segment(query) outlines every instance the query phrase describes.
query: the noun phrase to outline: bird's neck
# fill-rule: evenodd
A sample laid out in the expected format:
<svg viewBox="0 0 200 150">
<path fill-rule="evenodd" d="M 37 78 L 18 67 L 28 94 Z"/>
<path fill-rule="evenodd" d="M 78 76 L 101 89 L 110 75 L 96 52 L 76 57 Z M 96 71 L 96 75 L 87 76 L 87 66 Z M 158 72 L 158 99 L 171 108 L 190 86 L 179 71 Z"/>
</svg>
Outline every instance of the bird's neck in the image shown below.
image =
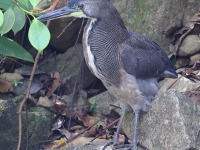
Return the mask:
<svg viewBox="0 0 200 150">
<path fill-rule="evenodd" d="M 118 62 L 119 56 L 118 45 L 124 42 L 128 36 L 129 35 L 127 30 L 124 25 L 120 20 L 104 19 L 99 20 L 97 19 L 89 19 L 84 29 L 83 42 L 83 47 L 85 59 L 88 66 L 95 76 L 102 80 L 106 79 L 105 80 L 106 83 L 108 78 L 110 83 L 111 82 L 117 84 L 119 83 L 118 78 L 119 80 L 119 75 L 117 71 L 118 69 L 119 71 L 119 60 Z M 106 72 L 103 70 L 107 70 Z M 112 70 L 109 69 L 112 68 Z"/>
<path fill-rule="evenodd" d="M 102 41 L 106 40 L 105 43 L 109 42 L 110 44 L 119 43 L 117 44 L 122 43 L 128 38 L 129 34 L 129 33 L 126 28 L 123 21 L 122 22 L 121 18 L 116 18 L 116 16 L 112 16 L 112 17 L 96 19 L 97 18 L 91 19 L 89 19 L 85 27 L 84 32 L 84 37 L 88 39 L 89 44 L 96 44 L 94 45 L 102 44 L 101 41 L 104 42 Z M 86 40 L 82 39 L 84 40 L 83 42 Z M 107 41 L 108 40 L 110 41 Z"/>
<path fill-rule="evenodd" d="M 116 19 L 116 16 L 112 16 L 112 17 L 97 19 L 93 19 L 92 30 L 93 32 L 91 32 L 91 36 L 95 36 L 95 32 L 97 34 L 99 34 L 103 37 L 104 35 L 105 39 L 107 37 L 109 37 L 110 41 L 115 41 L 122 42 L 126 40 L 128 33 L 128 32 L 125 26 L 123 21 L 119 18 Z M 110 39 L 111 37 L 112 39 L 112 40 Z"/>
</svg>

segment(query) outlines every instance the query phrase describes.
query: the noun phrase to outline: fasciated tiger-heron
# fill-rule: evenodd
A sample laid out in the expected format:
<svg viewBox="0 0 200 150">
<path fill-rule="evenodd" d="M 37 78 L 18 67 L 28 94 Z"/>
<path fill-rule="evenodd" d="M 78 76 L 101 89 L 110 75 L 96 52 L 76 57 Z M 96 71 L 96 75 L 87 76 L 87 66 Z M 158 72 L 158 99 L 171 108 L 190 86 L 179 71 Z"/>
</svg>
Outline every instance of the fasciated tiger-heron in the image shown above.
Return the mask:
<svg viewBox="0 0 200 150">
<path fill-rule="evenodd" d="M 121 116 L 117 126 L 117 131 L 113 140 L 113 144 L 119 144 L 118 138 L 119 134 L 119 130 L 128 104 L 131 107 L 135 113 L 134 126 L 134 138 L 130 148 L 137 149 L 138 131 L 138 123 L 141 110 L 146 112 L 150 103 L 157 93 L 158 87 L 157 77 L 161 76 L 164 77 L 176 78 L 177 75 L 169 60 L 167 55 L 159 45 L 140 34 L 128 31 L 121 17 L 115 7 L 107 0 L 69 0 L 68 4 L 64 7 L 40 16 L 38 19 L 42 21 L 51 20 L 62 17 L 67 17 L 71 16 L 88 18 L 87 24 L 85 25 L 82 40 L 85 59 L 88 66 L 91 71 L 96 77 L 100 79 L 110 93 L 114 95 L 121 103 Z"/>
</svg>

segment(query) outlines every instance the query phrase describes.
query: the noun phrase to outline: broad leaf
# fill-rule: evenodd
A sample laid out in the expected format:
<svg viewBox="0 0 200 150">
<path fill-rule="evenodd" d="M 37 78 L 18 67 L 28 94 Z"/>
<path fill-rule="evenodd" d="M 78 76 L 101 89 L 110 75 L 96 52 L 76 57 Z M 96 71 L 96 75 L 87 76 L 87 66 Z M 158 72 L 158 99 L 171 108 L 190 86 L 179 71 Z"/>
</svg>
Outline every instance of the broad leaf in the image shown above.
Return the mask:
<svg viewBox="0 0 200 150">
<path fill-rule="evenodd" d="M 12 29 L 14 33 L 15 34 L 23 28 L 25 24 L 26 19 L 25 14 L 25 13 L 16 6 L 15 6 L 14 10 L 15 18 L 18 18 L 16 19 L 15 20 L 14 24 L 12 28 Z"/>
<path fill-rule="evenodd" d="M 23 5 L 27 8 L 29 4 L 29 0 L 18 0 L 18 3 Z"/>
<path fill-rule="evenodd" d="M 18 0 L 18 2 L 19 6 L 27 10 L 32 10 L 33 8 L 29 0 Z"/>
<path fill-rule="evenodd" d="M 28 53 L 25 49 L 15 42 L 2 36 L 1 38 L 0 36 L 0 54 L 6 56 L 13 57 L 24 60 L 31 62 L 34 62 L 33 58 L 30 53 Z"/>
<path fill-rule="evenodd" d="M 3 35 L 11 30 L 14 24 L 15 20 L 15 16 L 13 10 L 10 8 L 8 9 L 4 12 L 4 20 L 2 26 L 0 27 L 0 31 L 1 37 Z"/>
<path fill-rule="evenodd" d="M 50 39 L 50 33 L 47 27 L 41 22 L 37 19 L 35 18 L 32 22 L 30 26 L 28 35 L 30 43 L 41 53 L 44 49 L 49 43 Z"/>
<path fill-rule="evenodd" d="M 12 0 L 0 0 L 0 8 L 5 9 L 3 10 L 7 10 L 12 4 L 13 6 Z"/>
<path fill-rule="evenodd" d="M 3 23 L 4 19 L 3 13 L 0 9 L 0 27 Z"/>
<path fill-rule="evenodd" d="M 41 0 L 30 0 L 31 5 L 32 3 L 32 5 L 34 9 Z"/>
</svg>

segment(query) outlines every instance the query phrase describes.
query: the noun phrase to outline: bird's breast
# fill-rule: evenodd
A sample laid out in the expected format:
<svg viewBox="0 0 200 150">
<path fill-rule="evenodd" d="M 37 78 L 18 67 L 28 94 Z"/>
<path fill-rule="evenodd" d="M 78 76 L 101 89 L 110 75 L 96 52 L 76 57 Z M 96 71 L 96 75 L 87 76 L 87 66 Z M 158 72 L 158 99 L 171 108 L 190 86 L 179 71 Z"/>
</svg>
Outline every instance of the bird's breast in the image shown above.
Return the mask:
<svg viewBox="0 0 200 150">
<path fill-rule="evenodd" d="M 101 76 L 95 64 L 95 59 L 94 55 L 91 50 L 91 47 L 89 43 L 89 36 L 92 29 L 96 21 L 96 19 L 92 19 L 88 20 L 88 21 L 84 29 L 83 42 L 83 50 L 86 62 L 88 66 L 91 71 L 97 78 L 101 78 Z"/>
<path fill-rule="evenodd" d="M 101 19 L 89 19 L 84 29 L 83 42 L 83 49 L 86 62 L 89 68 L 94 75 L 101 80 L 109 84 L 113 84 L 117 86 L 120 82 L 119 72 L 120 66 L 120 57 L 119 55 L 120 51 L 118 48 L 118 40 L 117 36 L 113 30 L 112 25 Z"/>
</svg>

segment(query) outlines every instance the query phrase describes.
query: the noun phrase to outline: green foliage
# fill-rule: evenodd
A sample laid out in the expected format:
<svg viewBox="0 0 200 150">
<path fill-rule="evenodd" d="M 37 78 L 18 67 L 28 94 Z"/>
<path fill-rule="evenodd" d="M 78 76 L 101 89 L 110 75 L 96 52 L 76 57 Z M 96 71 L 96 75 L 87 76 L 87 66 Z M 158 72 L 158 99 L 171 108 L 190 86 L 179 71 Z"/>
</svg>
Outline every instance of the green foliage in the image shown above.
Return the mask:
<svg viewBox="0 0 200 150">
<path fill-rule="evenodd" d="M 10 31 L 12 28 L 14 24 L 15 20 L 15 16 L 12 8 L 10 8 L 6 10 L 4 14 L 4 20 L 2 26 L 0 28 L 0 32 L 1 36 Z"/>
<path fill-rule="evenodd" d="M 22 84 L 24 83 L 18 80 L 14 80 L 13 82 L 12 80 L 12 84 L 16 87 L 20 84 Z"/>
<path fill-rule="evenodd" d="M 41 22 L 35 18 L 32 22 L 30 26 L 30 27 L 28 35 L 30 41 L 33 46 L 41 53 L 43 50 L 48 44 L 50 40 L 50 34 L 47 27 Z"/>
<path fill-rule="evenodd" d="M 96 99 L 92 99 L 92 101 L 90 101 L 91 106 L 90 104 L 90 110 L 88 111 L 92 112 L 95 112 L 97 104 L 96 101 Z"/>
<path fill-rule="evenodd" d="M 29 1 L 27 0 L 18 0 L 19 5 L 22 7 L 24 6 L 26 8 L 30 7 L 29 6 Z"/>
<path fill-rule="evenodd" d="M 18 32 L 24 27 L 26 22 L 26 18 L 31 16 L 33 17 L 29 19 L 31 25 L 30 26 L 28 33 L 28 37 L 31 44 L 41 53 L 48 44 L 50 40 L 50 35 L 49 31 L 46 26 L 35 18 L 34 15 L 39 15 L 33 12 L 32 9 L 36 8 L 38 4 L 39 4 L 41 0 L 0 0 L 0 35 L 2 36 L 11 31 L 13 31 L 14 35 Z M 1 42 L 2 42 L 3 41 L 5 45 L 3 46 L 0 42 L 0 54 L 7 56 L 10 56 L 29 61 L 33 62 L 33 58 L 23 52 L 27 50 L 25 50 L 15 42 L 5 38 L 6 37 L 0 37 Z"/>
<path fill-rule="evenodd" d="M 7 10 L 9 7 L 13 6 L 12 0 L 0 0 L 0 8 L 5 9 L 3 10 Z"/>
<path fill-rule="evenodd" d="M 4 19 L 3 13 L 0 9 L 0 28 L 3 23 Z"/>
<path fill-rule="evenodd" d="M 21 10 L 16 6 L 15 6 L 14 10 L 15 18 L 18 18 L 16 19 L 15 20 L 14 24 L 12 28 L 12 29 L 14 33 L 15 34 L 23 28 L 25 24 L 26 19 L 25 14 L 26 13 Z"/>
<path fill-rule="evenodd" d="M 34 8 L 38 5 L 37 4 L 42 0 L 30 0 L 30 2 Z"/>
<path fill-rule="evenodd" d="M 29 11 L 30 10 L 34 8 L 36 8 L 32 6 L 29 0 L 17 0 L 18 2 L 19 7 L 23 8 L 24 9 Z"/>
<path fill-rule="evenodd" d="M 34 61 L 30 53 L 28 53 L 25 49 L 15 42 L 9 39 L 2 36 L 1 38 L 0 36 L 0 54 L 6 56 L 13 57 L 28 61 L 32 62 Z"/>
</svg>

